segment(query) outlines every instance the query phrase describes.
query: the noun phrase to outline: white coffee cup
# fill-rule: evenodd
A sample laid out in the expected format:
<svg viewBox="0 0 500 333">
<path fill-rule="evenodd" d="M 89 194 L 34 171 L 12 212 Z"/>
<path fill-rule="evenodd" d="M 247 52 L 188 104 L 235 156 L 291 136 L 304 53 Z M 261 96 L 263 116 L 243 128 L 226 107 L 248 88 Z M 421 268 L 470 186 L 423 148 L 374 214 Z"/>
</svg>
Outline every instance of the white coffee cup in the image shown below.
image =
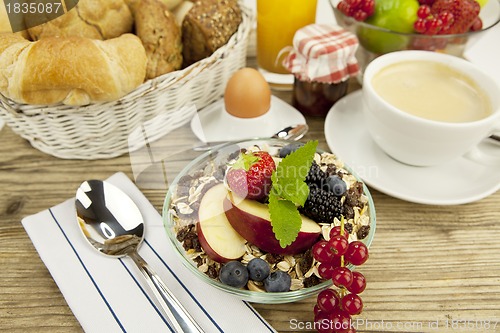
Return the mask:
<svg viewBox="0 0 500 333">
<path fill-rule="evenodd" d="M 487 74 L 473 64 L 459 57 L 428 51 L 411 51 L 407 50 L 389 53 L 381 56 L 372 61 L 365 70 L 363 80 L 363 87 L 364 117 L 371 136 L 381 149 L 394 159 L 406 164 L 417 166 L 431 166 L 441 164 L 462 156 L 470 157 L 482 163 L 500 165 L 500 154 L 496 156 L 486 155 L 479 150 L 479 143 L 494 133 L 500 131 L 500 86 Z M 474 81 L 491 102 L 492 113 L 485 118 L 474 121 L 458 123 L 430 120 L 402 111 L 387 102 L 377 94 L 372 84 L 373 77 L 383 69 L 390 65 L 400 62 L 409 60 L 438 62 L 446 65 L 459 72 L 463 73 Z"/>
</svg>

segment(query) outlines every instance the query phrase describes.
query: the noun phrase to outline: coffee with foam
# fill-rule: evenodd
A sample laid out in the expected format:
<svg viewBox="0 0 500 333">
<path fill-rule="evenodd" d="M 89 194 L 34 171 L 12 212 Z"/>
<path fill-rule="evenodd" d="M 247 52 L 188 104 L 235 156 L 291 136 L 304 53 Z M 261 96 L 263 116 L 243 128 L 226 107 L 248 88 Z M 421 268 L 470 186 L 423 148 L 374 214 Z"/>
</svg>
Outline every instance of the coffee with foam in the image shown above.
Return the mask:
<svg viewBox="0 0 500 333">
<path fill-rule="evenodd" d="M 492 105 L 487 95 L 472 78 L 442 63 L 424 60 L 409 60 L 390 64 L 374 75 L 371 82 L 376 93 L 388 103 L 402 111 L 426 119 L 444 122 L 460 123 L 476 121 L 487 117 L 492 114 Z"/>
</svg>

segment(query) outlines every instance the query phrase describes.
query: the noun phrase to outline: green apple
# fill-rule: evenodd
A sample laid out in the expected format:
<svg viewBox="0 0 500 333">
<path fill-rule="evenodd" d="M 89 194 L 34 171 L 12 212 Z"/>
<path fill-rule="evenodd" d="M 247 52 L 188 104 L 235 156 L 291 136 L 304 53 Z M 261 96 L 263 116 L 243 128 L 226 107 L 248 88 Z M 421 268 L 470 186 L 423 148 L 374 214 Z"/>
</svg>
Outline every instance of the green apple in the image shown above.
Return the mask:
<svg viewBox="0 0 500 333">
<path fill-rule="evenodd" d="M 392 31 L 402 33 L 414 33 L 413 25 L 417 18 L 417 11 L 419 7 L 418 0 L 377 0 L 374 14 L 366 20 L 366 23 Z M 404 49 L 410 39 L 406 36 L 378 30 L 363 27 L 358 30 L 358 37 L 361 44 L 369 51 L 377 54 L 381 54 Z"/>
<path fill-rule="evenodd" d="M 368 18 L 366 22 L 373 25 L 391 30 L 396 32 L 405 33 L 410 33 L 414 32 L 413 24 L 417 19 L 417 13 L 419 6 L 418 0 L 377 0 L 374 14 Z"/>
<path fill-rule="evenodd" d="M 410 39 L 409 37 L 401 34 L 395 34 L 391 32 L 387 32 L 379 30 L 375 30 L 372 28 L 364 26 L 360 26 L 357 30 L 357 35 L 360 45 L 364 47 L 368 51 L 377 55 L 383 54 L 396 51 L 403 50 L 407 47 Z"/>
</svg>

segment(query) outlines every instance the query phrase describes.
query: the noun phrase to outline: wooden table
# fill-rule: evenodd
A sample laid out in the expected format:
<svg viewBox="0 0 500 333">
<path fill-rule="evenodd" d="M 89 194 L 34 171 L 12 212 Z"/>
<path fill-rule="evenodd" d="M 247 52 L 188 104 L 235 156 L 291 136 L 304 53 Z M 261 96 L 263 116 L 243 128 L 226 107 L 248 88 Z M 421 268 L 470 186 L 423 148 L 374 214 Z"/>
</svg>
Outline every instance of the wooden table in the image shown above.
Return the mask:
<svg viewBox="0 0 500 333">
<path fill-rule="evenodd" d="M 428 206 L 402 201 L 372 190 L 377 212 L 377 229 L 369 260 L 360 270 L 367 276 L 368 288 L 362 295 L 366 310 L 357 318 L 358 332 L 500 332 L 500 192 L 478 202 L 459 206 Z M 76 187 L 84 180 L 94 178 L 104 179 L 121 170 L 134 180 L 129 154 L 114 159 L 93 161 L 62 160 L 37 151 L 7 127 L 0 132 L 0 181 L 2 192 L 0 199 L 0 330 L 11 332 L 77 332 L 82 330 L 32 244 L 20 222 L 23 217 L 51 207 L 74 195 Z M 302 326 L 312 322 L 315 297 L 291 304 L 267 305 L 255 304 L 255 308 L 280 332 L 307 332 Z M 321 148 L 328 149 L 325 140 L 322 119 L 307 119 L 311 129 L 304 139 L 317 139 Z M 144 194 L 160 211 L 165 190 L 143 189 Z M 289 102 L 291 93 L 276 93 Z M 190 133 L 189 126 L 177 130 L 183 134 Z"/>
</svg>

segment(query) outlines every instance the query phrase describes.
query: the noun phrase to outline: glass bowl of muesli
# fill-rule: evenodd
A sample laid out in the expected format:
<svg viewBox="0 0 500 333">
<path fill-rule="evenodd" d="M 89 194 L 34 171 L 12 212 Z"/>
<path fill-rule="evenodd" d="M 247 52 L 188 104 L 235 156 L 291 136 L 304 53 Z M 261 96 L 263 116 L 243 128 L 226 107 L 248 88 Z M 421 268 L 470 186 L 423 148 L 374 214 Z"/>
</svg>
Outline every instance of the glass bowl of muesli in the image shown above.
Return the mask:
<svg viewBox="0 0 500 333">
<path fill-rule="evenodd" d="M 349 242 L 361 240 L 368 248 L 373 240 L 376 224 L 375 207 L 369 191 L 360 178 L 332 154 L 318 149 L 316 140 L 303 143 L 286 141 L 278 139 L 256 139 L 221 145 L 193 160 L 173 181 L 166 196 L 163 209 L 164 225 L 170 241 L 183 262 L 197 278 L 215 287 L 245 300 L 258 303 L 288 303 L 312 296 L 332 285 L 331 279 L 324 278 L 318 268 L 320 264 L 313 255 L 314 245 L 321 241 L 328 240 L 331 230 L 340 225 L 343 233 L 348 233 Z"/>
</svg>

